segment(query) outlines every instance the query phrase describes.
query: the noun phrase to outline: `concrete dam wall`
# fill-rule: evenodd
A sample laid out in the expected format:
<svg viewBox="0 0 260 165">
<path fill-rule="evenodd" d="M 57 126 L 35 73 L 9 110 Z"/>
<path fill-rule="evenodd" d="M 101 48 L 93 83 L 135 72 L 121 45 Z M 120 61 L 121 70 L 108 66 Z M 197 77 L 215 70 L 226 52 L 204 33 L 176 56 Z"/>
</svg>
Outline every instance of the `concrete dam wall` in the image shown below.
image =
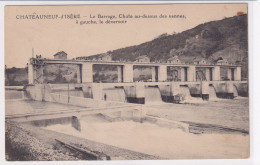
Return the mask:
<svg viewBox="0 0 260 165">
<path fill-rule="evenodd" d="M 81 106 L 85 106 L 84 100 L 88 100 L 88 105 L 95 106 L 107 105 L 108 103 L 114 105 L 118 103 L 134 103 L 143 104 L 146 102 L 175 102 L 180 96 L 186 99 L 189 99 L 193 97 L 200 97 L 207 100 L 210 99 L 214 99 L 218 97 L 223 98 L 233 98 L 237 96 L 248 96 L 247 88 L 248 88 L 247 83 L 231 82 L 224 82 L 167 82 L 163 83 L 159 82 L 153 82 L 149 83 L 145 82 L 135 83 L 91 83 L 69 84 L 41 84 L 29 85 L 25 87 L 28 96 L 34 100 L 43 101 L 52 101 L 56 102 L 67 103 L 73 100 L 76 104 Z M 101 105 L 97 105 L 98 101 L 103 103 Z"/>
</svg>

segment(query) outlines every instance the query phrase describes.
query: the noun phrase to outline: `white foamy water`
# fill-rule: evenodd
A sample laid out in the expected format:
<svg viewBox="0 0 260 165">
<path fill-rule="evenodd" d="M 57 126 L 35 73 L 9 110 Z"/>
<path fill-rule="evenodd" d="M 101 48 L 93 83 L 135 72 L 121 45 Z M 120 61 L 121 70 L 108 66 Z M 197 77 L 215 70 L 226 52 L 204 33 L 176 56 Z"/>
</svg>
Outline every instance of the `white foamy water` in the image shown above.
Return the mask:
<svg viewBox="0 0 260 165">
<path fill-rule="evenodd" d="M 214 87 L 213 86 L 209 86 L 208 91 L 209 89 L 209 100 L 216 100 L 217 98 L 216 92 Z"/>
<path fill-rule="evenodd" d="M 180 90 L 181 95 L 184 95 L 184 100 L 180 100 L 182 101 L 179 103 L 191 104 L 206 103 L 206 102 L 201 99 L 203 98 L 193 97 L 191 96 L 189 87 L 183 86 L 182 87 L 181 85 Z"/>
<path fill-rule="evenodd" d="M 190 92 L 189 87 L 181 86 L 180 89 L 180 94 L 182 94 L 186 97 L 184 98 L 187 99 L 191 97 L 191 96 Z"/>
<path fill-rule="evenodd" d="M 208 134 L 196 135 L 183 132 L 178 129 L 170 129 L 158 126 L 154 124 L 146 123 L 141 123 L 130 121 L 126 121 L 110 123 L 88 123 L 81 120 L 81 132 L 79 132 L 69 125 L 54 125 L 45 128 L 47 129 L 95 141 L 138 152 L 159 156 L 163 158 L 172 159 L 208 158 L 244 158 L 248 156 L 249 148 L 249 136 L 247 136 L 236 134 Z"/>
<path fill-rule="evenodd" d="M 146 87 L 145 90 L 145 103 L 150 103 L 148 104 L 153 103 L 158 103 L 162 102 L 161 94 L 159 88 L 153 87 Z"/>
</svg>

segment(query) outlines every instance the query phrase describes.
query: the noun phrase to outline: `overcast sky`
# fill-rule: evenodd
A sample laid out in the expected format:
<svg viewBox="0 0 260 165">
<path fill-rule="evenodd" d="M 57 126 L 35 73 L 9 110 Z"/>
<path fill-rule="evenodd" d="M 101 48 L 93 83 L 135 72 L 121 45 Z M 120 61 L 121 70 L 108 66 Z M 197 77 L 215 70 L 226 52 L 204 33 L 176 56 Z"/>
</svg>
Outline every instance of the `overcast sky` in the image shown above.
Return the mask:
<svg viewBox="0 0 260 165">
<path fill-rule="evenodd" d="M 119 6 L 111 5 L 103 6 L 99 5 L 79 6 L 22 6 L 18 7 L 14 6 L 5 7 L 5 64 L 9 67 L 25 67 L 27 62 L 32 55 L 32 48 L 34 48 L 34 54 L 40 54 L 46 58 L 52 58 L 55 53 L 59 51 L 65 51 L 68 55 L 69 59 L 80 56 L 87 56 L 105 52 L 127 46 L 137 45 L 144 42 L 149 41 L 163 33 L 167 33 L 171 34 L 174 32 L 178 33 L 192 28 L 202 23 L 221 19 L 234 16 L 239 12 L 247 13 L 247 4 L 176 4 L 172 5 L 117 5 Z M 83 21 L 92 20 L 88 17 L 99 14 L 104 15 L 113 15 L 118 16 L 118 14 L 133 15 L 157 15 L 164 14 L 168 16 L 169 14 L 174 15 L 174 14 L 185 15 L 186 19 L 173 19 L 169 18 L 159 19 L 124 19 L 128 23 L 113 25 L 109 24 L 85 25 L 76 24 L 76 20 L 46 19 L 18 19 L 24 15 L 61 14 L 80 14 L 81 18 L 79 21 Z M 115 20 L 124 20 L 119 18 Z M 104 22 L 108 19 L 102 19 Z"/>
</svg>

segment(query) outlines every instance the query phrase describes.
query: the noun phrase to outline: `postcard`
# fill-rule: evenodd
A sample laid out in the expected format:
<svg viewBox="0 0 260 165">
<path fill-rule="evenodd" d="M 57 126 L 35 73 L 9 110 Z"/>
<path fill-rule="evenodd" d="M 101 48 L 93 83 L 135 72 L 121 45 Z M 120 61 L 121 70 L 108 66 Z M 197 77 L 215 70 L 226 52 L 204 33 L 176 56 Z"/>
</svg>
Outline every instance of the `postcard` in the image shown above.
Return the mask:
<svg viewBox="0 0 260 165">
<path fill-rule="evenodd" d="M 171 3 L 167 4 L 120 4 L 53 5 L 6 5 L 4 10 L 5 60 L 5 161 L 26 161 L 127 160 L 165 160 L 188 159 L 246 159 L 250 157 L 249 97 L 248 42 L 248 3 Z"/>
</svg>

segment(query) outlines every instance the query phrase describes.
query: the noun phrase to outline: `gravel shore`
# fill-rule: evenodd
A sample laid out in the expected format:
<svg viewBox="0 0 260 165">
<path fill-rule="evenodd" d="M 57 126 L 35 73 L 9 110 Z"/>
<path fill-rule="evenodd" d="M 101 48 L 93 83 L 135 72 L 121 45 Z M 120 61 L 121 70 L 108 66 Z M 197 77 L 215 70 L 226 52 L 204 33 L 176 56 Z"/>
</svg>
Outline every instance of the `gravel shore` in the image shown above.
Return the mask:
<svg viewBox="0 0 260 165">
<path fill-rule="evenodd" d="M 90 150 L 97 153 L 101 153 L 109 156 L 113 160 L 143 160 L 162 159 L 162 158 L 145 154 L 132 151 L 108 145 L 68 135 L 52 131 L 47 130 L 37 127 L 26 124 L 19 123 L 11 121 L 5 121 L 6 127 L 5 131 L 6 141 L 6 161 L 48 161 L 57 160 L 61 161 L 66 160 L 82 160 L 76 154 L 63 149 L 57 147 L 57 141 L 54 139 L 58 139 L 81 148 Z"/>
</svg>

